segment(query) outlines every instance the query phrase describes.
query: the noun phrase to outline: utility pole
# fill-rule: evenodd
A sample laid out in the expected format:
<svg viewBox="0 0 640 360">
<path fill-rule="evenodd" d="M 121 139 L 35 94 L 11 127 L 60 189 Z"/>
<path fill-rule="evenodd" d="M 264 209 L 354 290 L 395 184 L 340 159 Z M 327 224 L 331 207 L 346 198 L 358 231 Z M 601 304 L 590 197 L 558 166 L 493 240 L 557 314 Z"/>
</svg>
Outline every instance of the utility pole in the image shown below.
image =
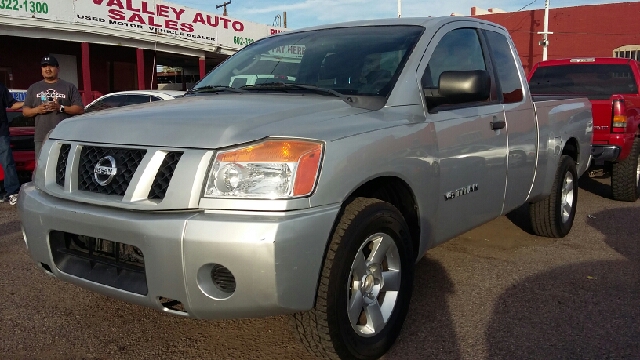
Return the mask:
<svg viewBox="0 0 640 360">
<path fill-rule="evenodd" d="M 283 12 L 283 15 L 277 14 L 274 19 L 273 26 L 283 27 L 286 28 L 287 26 L 286 12 Z"/>
<path fill-rule="evenodd" d="M 398 18 L 402 17 L 401 16 L 401 0 L 398 0 Z"/>
<path fill-rule="evenodd" d="M 216 5 L 216 9 L 223 7 L 223 16 L 228 16 L 227 11 L 227 5 L 231 4 L 231 0 L 227 2 L 222 2 L 224 3 L 220 5 Z"/>
<path fill-rule="evenodd" d="M 539 45 L 543 46 L 543 60 L 547 60 L 547 50 L 549 43 L 548 39 L 548 35 L 554 34 L 552 33 L 554 32 L 549 32 L 548 29 L 549 7 L 549 0 L 545 0 L 545 5 L 544 26 L 544 31 L 542 32 L 538 32 L 538 34 L 542 34 L 544 39 L 539 42 Z"/>
</svg>

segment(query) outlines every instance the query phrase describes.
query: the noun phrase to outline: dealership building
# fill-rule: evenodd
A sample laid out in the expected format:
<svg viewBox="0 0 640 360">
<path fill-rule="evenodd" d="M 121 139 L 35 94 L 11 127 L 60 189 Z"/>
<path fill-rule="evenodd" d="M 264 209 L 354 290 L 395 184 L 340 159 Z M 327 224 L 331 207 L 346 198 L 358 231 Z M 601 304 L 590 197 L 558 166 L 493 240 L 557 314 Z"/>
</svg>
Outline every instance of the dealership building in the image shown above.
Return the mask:
<svg viewBox="0 0 640 360">
<path fill-rule="evenodd" d="M 640 13 L 640 2 L 623 2 L 619 3 L 596 5 L 586 5 L 549 9 L 548 30 L 554 34 L 548 35 L 547 59 L 552 59 L 585 57 L 625 57 L 640 60 L 640 22 L 635 20 Z M 509 13 L 498 9 L 483 10 L 473 6 L 471 10 L 471 16 L 487 20 L 504 26 L 510 32 L 524 67 L 527 72 L 538 62 L 543 59 L 543 48 L 540 43 L 544 36 L 538 33 L 544 31 L 544 9 L 530 10 Z"/>
<path fill-rule="evenodd" d="M 13 89 L 25 89 L 31 84 L 42 79 L 40 68 L 40 60 L 44 55 L 53 54 L 60 62 L 60 77 L 75 84 L 82 93 L 85 104 L 102 94 L 125 90 L 158 88 L 156 69 L 160 65 L 182 68 L 184 73 L 198 79 L 237 50 L 256 40 L 284 30 L 283 28 L 254 23 L 209 13 L 162 1 L 124 0 L 16 0 L 2 2 L 0 13 L 0 82 Z"/>
</svg>

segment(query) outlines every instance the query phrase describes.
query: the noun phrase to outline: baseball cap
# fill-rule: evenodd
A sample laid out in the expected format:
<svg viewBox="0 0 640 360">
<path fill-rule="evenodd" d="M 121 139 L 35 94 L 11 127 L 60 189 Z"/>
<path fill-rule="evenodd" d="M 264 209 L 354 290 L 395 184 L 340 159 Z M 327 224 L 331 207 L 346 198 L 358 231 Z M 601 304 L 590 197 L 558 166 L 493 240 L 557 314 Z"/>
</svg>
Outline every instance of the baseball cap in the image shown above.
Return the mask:
<svg viewBox="0 0 640 360">
<path fill-rule="evenodd" d="M 59 67 L 59 64 L 56 58 L 50 55 L 47 55 L 43 57 L 41 61 L 41 65 L 49 65 L 57 67 Z"/>
</svg>

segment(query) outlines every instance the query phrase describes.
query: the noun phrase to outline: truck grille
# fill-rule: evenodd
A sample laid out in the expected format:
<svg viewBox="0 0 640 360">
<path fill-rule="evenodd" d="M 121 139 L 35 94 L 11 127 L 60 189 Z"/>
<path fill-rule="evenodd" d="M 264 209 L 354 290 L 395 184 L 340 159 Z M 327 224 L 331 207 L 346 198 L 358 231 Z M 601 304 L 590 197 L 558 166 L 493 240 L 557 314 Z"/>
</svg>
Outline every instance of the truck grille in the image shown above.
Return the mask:
<svg viewBox="0 0 640 360">
<path fill-rule="evenodd" d="M 62 271 L 68 274 L 94 282 L 142 295 L 146 295 L 148 291 L 147 286 L 144 260 L 144 256 L 141 250 L 135 246 L 103 239 L 52 230 L 49 237 L 52 254 L 55 265 Z"/>
<path fill-rule="evenodd" d="M 78 175 L 78 190 L 87 191 L 103 194 L 124 196 L 125 193 L 134 174 L 146 153 L 146 150 L 136 149 L 107 148 L 83 146 L 80 156 Z M 115 175 L 111 181 L 106 185 L 102 185 L 97 182 L 94 176 L 94 170 L 99 161 L 110 155 L 115 159 L 117 170 Z"/>
<path fill-rule="evenodd" d="M 56 183 L 61 186 L 64 186 L 66 170 L 67 163 L 67 159 L 70 151 L 70 144 L 62 144 L 60 150 L 58 160 L 56 166 Z"/>
<path fill-rule="evenodd" d="M 149 199 L 164 199 L 166 192 L 168 188 L 178 162 L 183 154 L 182 152 L 169 152 L 165 157 L 154 180 L 148 196 Z"/>
<path fill-rule="evenodd" d="M 59 186 L 64 188 L 68 173 L 72 180 L 70 188 L 64 191 L 77 192 L 83 192 L 85 196 L 91 193 L 113 196 L 113 200 L 127 201 L 124 196 L 129 193 L 139 201 L 140 195 L 154 201 L 158 204 L 165 199 L 170 184 L 179 163 L 183 157 L 185 151 L 168 151 L 161 148 L 137 148 L 107 147 L 78 144 L 60 143 L 59 155 L 51 160 L 55 167 L 55 183 Z M 153 159 L 158 157 L 163 158 L 160 164 Z M 58 187 L 55 191 L 62 191 Z"/>
</svg>

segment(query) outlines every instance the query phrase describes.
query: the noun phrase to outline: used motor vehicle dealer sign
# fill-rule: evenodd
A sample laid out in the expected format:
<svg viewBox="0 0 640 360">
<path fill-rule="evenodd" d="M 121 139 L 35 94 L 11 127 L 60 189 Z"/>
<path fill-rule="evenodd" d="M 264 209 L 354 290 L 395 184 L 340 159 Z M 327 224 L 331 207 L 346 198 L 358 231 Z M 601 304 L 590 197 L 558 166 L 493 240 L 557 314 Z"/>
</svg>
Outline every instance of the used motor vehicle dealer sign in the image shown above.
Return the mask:
<svg viewBox="0 0 640 360">
<path fill-rule="evenodd" d="M 123 30 L 129 33 L 137 32 L 165 37 L 178 38 L 182 40 L 239 49 L 263 37 L 285 30 L 281 28 L 239 20 L 197 10 L 163 1 L 143 0 L 43 0 L 36 1 L 25 0 L 0 0 L 0 16 L 35 19 L 72 24 L 85 24 L 113 30 Z"/>
</svg>

